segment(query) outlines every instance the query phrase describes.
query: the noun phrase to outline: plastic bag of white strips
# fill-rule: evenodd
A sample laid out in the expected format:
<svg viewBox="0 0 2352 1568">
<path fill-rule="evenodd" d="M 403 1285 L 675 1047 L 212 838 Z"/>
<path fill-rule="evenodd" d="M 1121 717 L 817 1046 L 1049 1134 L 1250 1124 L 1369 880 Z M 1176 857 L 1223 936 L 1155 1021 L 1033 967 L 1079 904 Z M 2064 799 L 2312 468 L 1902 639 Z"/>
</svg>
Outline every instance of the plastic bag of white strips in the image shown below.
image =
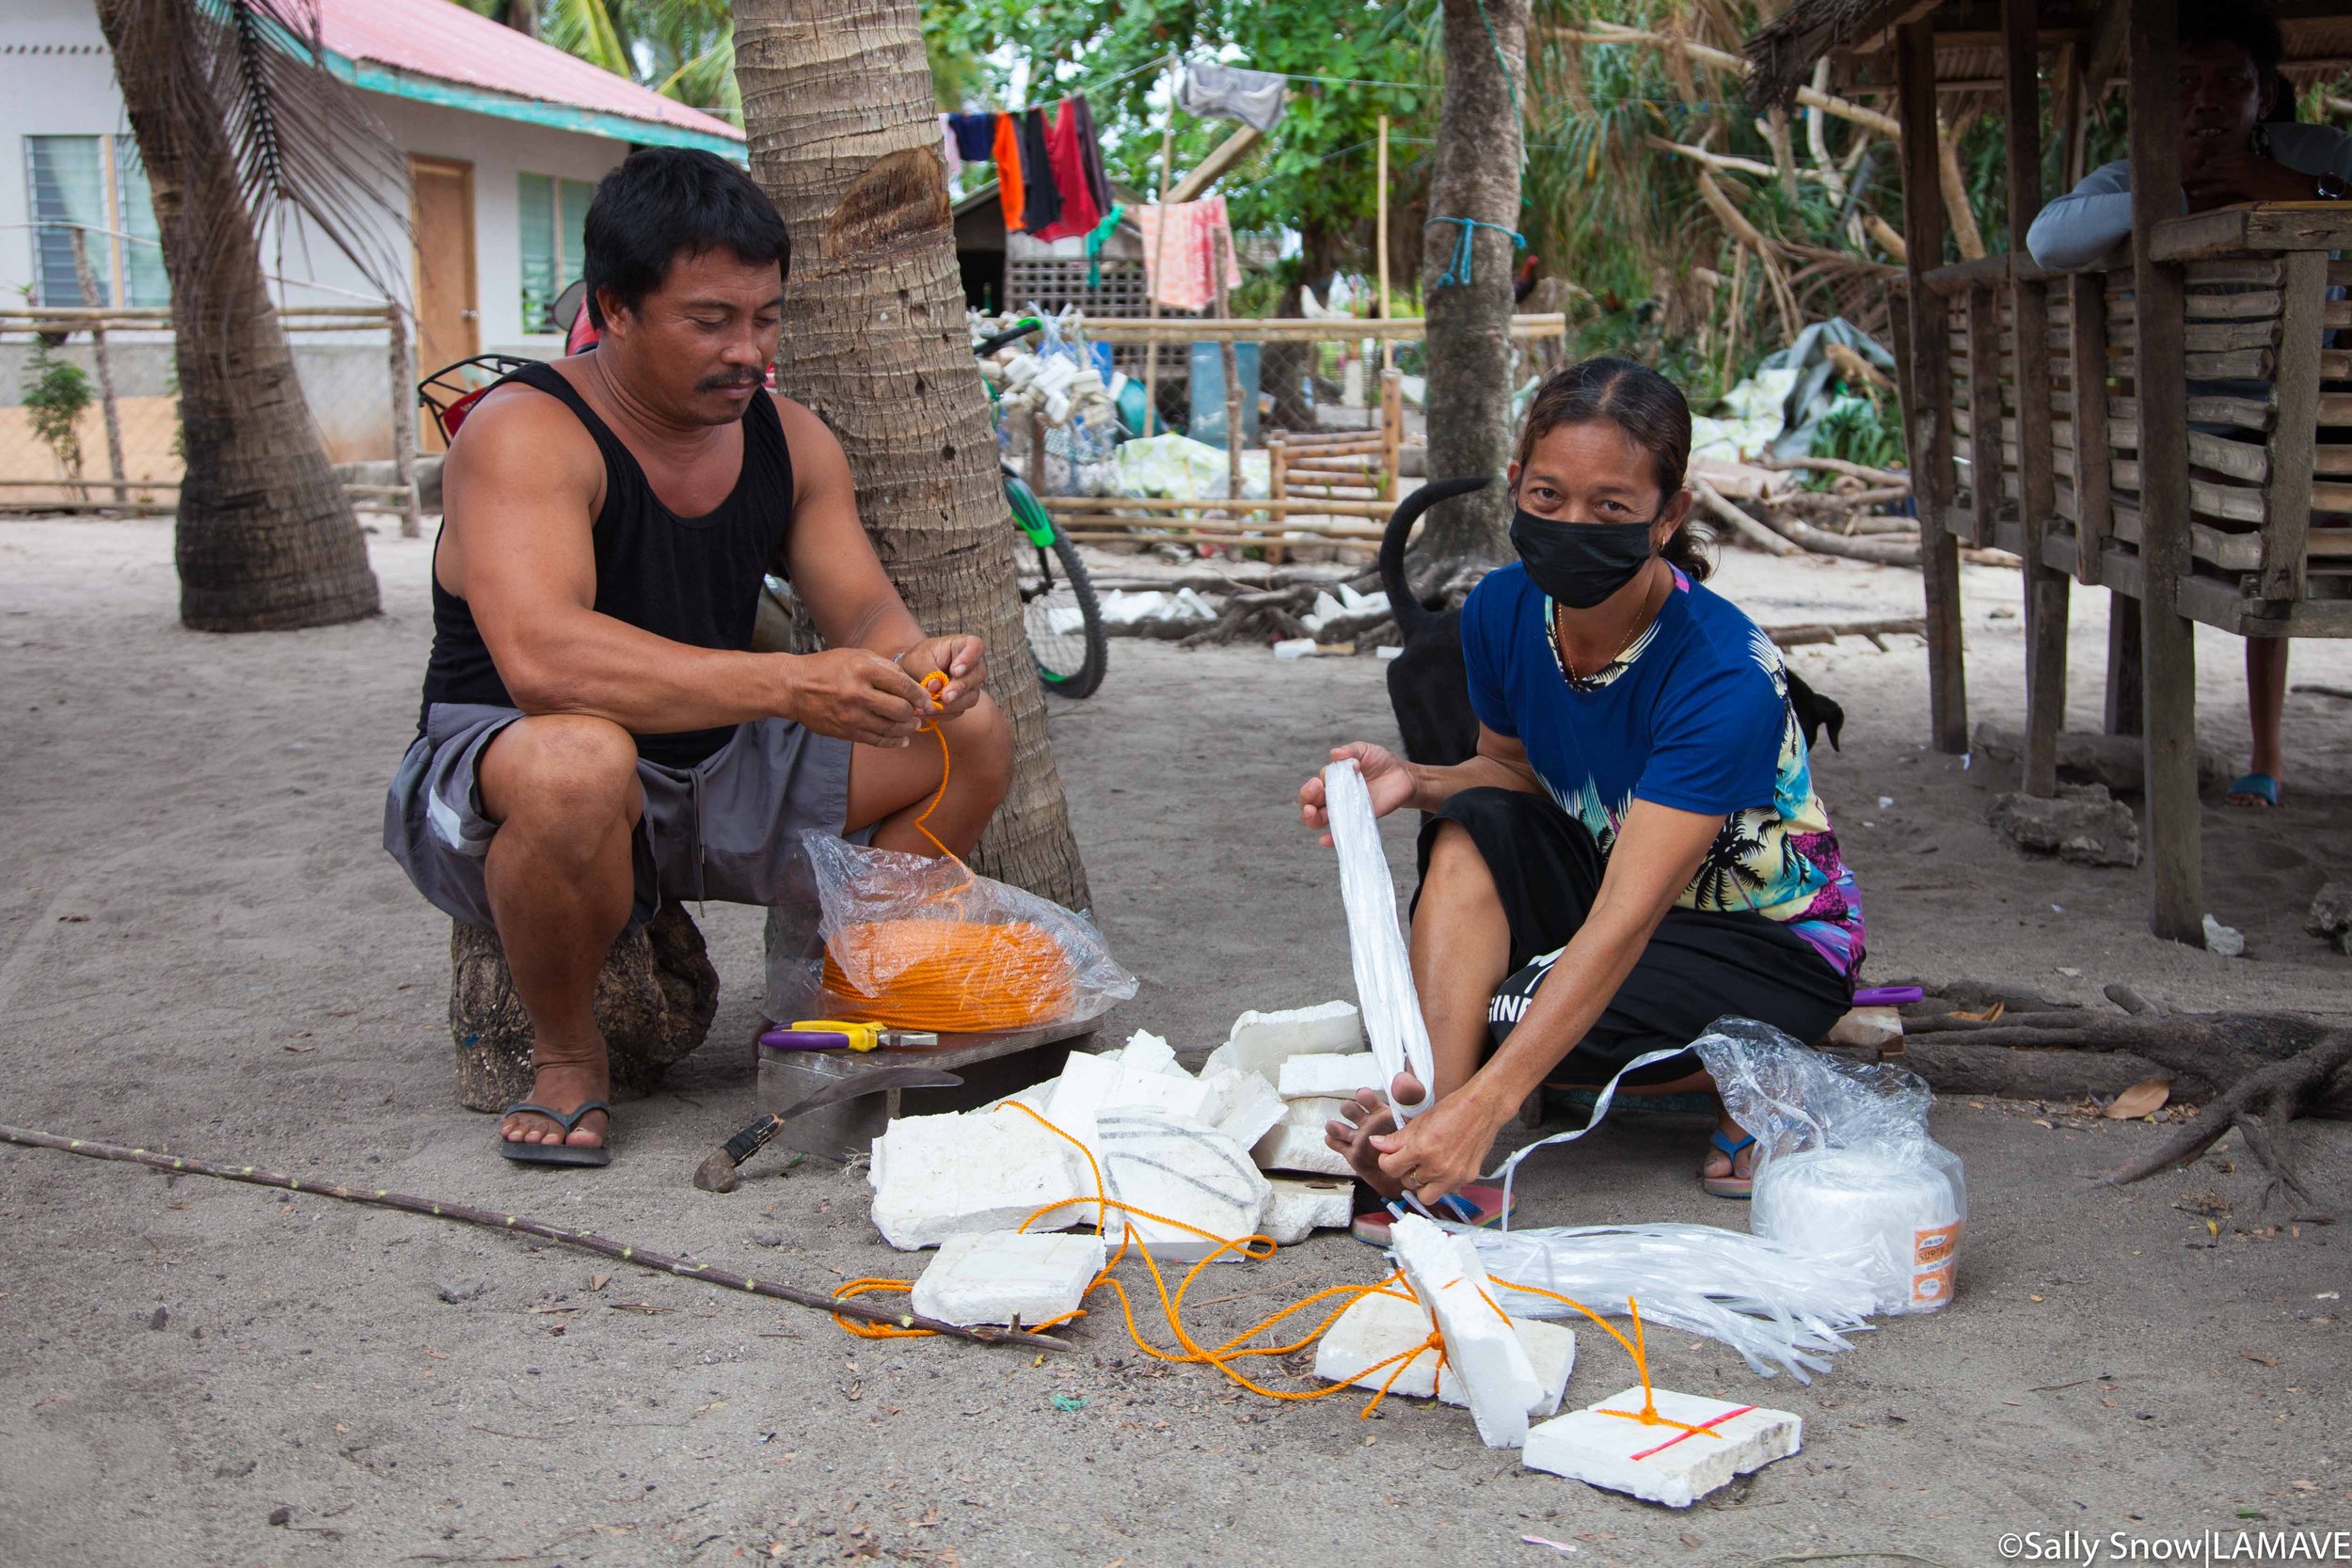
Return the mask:
<svg viewBox="0 0 2352 1568">
<path fill-rule="evenodd" d="M 1693 1043 L 1732 1117 L 1758 1141 L 1749 1229 L 1801 1254 L 1859 1269 L 1872 1281 L 1881 1314 L 1938 1311 L 1952 1296 L 1967 1212 L 1962 1161 L 1927 1133 L 1931 1091 L 1920 1077 L 1892 1064 L 1863 1064 L 1808 1049 L 1783 1032 L 1755 1021 L 1724 1017 Z"/>
</svg>

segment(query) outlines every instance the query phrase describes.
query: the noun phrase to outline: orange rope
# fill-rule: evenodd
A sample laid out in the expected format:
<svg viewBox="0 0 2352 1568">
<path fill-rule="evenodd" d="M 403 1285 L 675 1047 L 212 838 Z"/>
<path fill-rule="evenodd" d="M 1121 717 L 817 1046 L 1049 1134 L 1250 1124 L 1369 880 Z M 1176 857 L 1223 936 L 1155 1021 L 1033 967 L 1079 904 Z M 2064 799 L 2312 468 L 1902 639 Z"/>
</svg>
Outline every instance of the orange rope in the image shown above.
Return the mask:
<svg viewBox="0 0 2352 1568">
<path fill-rule="evenodd" d="M 821 985 L 838 1000 L 828 1009 L 849 1018 L 946 1034 L 1030 1028 L 1070 1014 L 1076 1000 L 1070 955 L 1051 933 L 1031 922 L 987 923 L 952 918 L 882 919 L 844 927 L 826 944 Z M 968 866 L 928 826 L 948 789 L 953 760 L 943 724 L 936 718 L 922 726 L 940 745 L 943 773 L 937 791 L 912 826 L 963 874 L 962 882 L 931 896 L 932 903 L 949 900 L 977 880 Z M 934 672 L 921 683 L 935 700 L 949 682 L 945 672 Z M 864 974 L 888 977 L 872 991 L 850 980 L 850 967 Z"/>
<path fill-rule="evenodd" d="M 1423 1354 L 1436 1350 L 1439 1378 L 1447 1360 L 1442 1336 L 1436 1328 L 1419 1344 L 1318 1389 L 1286 1390 L 1264 1386 L 1232 1365 L 1247 1358 L 1293 1354 L 1318 1340 L 1346 1310 L 1368 1295 L 1381 1294 L 1419 1303 L 1400 1269 L 1373 1284 L 1327 1287 L 1272 1314 L 1212 1349 L 1197 1342 L 1181 1318 L 1185 1296 L 1202 1271 L 1230 1250 L 1256 1261 L 1271 1258 L 1278 1247 L 1268 1237 L 1224 1238 L 1188 1223 L 1108 1197 L 1100 1164 L 1089 1147 L 1022 1101 L 1009 1101 L 998 1109 L 1018 1109 L 1082 1152 L 1093 1180 L 1095 1195 L 1057 1200 L 1034 1211 L 1015 1229 L 1021 1232 L 1055 1211 L 1079 1205 L 1094 1206 L 1096 1233 L 1104 1236 L 1109 1210 L 1167 1226 L 1218 1243 L 1215 1249 L 1191 1265 L 1170 1295 L 1165 1275 L 1132 1224 L 1123 1225 L 1120 1245 L 1081 1294 L 1081 1301 L 1106 1287 L 1118 1297 L 1126 1332 L 1141 1353 L 1170 1365 L 1208 1365 L 1253 1393 L 1277 1401 L 1308 1402 L 1331 1397 L 1382 1370 L 1393 1367 L 1359 1417 L 1372 1417 L 1406 1370 Z M 1701 1433 L 1719 1434 L 1662 1417 L 1655 1410 L 1638 1306 L 1629 1297 L 1635 1336 L 1630 1339 L 1581 1302 L 1547 1290 L 1493 1277 L 1497 1286 L 1560 1302 L 1582 1313 L 1618 1341 L 1634 1360 L 1645 1397 L 1642 1412 L 1605 1411 L 1601 1413 L 1678 1429 L 1680 1435 L 1660 1448 Z M 1168 1351 L 1149 1341 L 1136 1323 L 1133 1301 L 1114 1272 L 1132 1247 L 1141 1259 L 1153 1282 L 1166 1323 L 1181 1350 Z M 1302 1310 L 1336 1296 L 1346 1297 L 1301 1338 L 1285 1345 L 1248 1346 L 1246 1342 Z M 929 1337 L 934 1332 L 836 1317 L 834 1321 L 852 1336 L 876 1339 Z M 913 1281 L 864 1277 L 842 1284 L 834 1294 L 843 1299 L 884 1290 L 912 1291 Z M 1088 1315 L 1083 1307 L 1025 1328 L 1037 1332 Z M 1507 1324 L 1511 1320 L 1483 1289 L 1479 1294 Z M 1402 1293 L 1388 1288 L 1404 1283 Z"/>
</svg>

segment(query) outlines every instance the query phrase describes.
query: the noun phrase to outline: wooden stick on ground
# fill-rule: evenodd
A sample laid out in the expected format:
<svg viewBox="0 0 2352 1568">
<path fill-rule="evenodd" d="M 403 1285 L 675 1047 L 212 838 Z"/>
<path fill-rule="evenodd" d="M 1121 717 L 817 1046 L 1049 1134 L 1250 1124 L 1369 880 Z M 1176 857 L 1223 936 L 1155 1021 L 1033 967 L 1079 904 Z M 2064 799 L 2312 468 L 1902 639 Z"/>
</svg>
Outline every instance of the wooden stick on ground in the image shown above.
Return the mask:
<svg viewBox="0 0 2352 1568">
<path fill-rule="evenodd" d="M 1073 1346 L 1050 1336 L 1013 1329 L 961 1326 L 905 1312 L 766 1280 L 759 1280 L 639 1247 L 626 1245 L 584 1230 L 566 1229 L 528 1218 L 380 1190 L 358 1190 L 340 1183 L 323 1184 L 249 1166 L 222 1166 L 197 1159 L 0 1125 L 0 1142 L 275 1188 L 455 1221 L 496 1230 L 527 1234 L 560 1244 L 580 1248 L 638 1267 L 815 1308 L 839 1316 L 993 1344 L 1015 1344 L 1066 1353 Z"/>
<path fill-rule="evenodd" d="M 1803 546 L 1780 536 L 1724 498 L 1709 483 L 1694 478 L 1690 483 L 1694 496 L 1710 515 L 1730 529 L 1742 543 L 1772 555 L 1784 557 L 1804 553 Z"/>
</svg>

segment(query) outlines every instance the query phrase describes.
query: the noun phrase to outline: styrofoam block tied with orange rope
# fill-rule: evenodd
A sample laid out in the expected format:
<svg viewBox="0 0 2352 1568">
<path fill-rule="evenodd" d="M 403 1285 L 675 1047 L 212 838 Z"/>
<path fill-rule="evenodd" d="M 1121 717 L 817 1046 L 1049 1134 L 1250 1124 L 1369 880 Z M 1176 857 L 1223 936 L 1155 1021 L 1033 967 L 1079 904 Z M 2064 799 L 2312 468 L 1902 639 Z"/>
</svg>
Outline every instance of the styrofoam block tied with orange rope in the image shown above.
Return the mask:
<svg viewBox="0 0 2352 1568">
<path fill-rule="evenodd" d="M 1382 1291 L 1365 1295 L 1343 1312 L 1316 1344 L 1315 1374 L 1338 1382 L 1354 1382 L 1356 1369 L 1380 1363 L 1397 1352 L 1418 1346 L 1429 1337 L 1432 1327 L 1427 1312 L 1418 1303 L 1402 1294 Z M 1574 1332 L 1559 1324 L 1515 1318 L 1510 1323 L 1526 1352 L 1543 1394 L 1530 1418 L 1549 1416 L 1558 1411 L 1574 1367 L 1577 1342 Z M 1434 1349 L 1406 1364 L 1390 1391 L 1402 1397 L 1435 1397 L 1449 1405 L 1466 1406 L 1469 1402 L 1454 1369 L 1449 1365 L 1440 1372 Z M 1377 1386 L 1376 1377 L 1359 1386 Z"/>
<path fill-rule="evenodd" d="M 915 1312 L 957 1325 L 1035 1323 L 1064 1318 L 1076 1309 L 1107 1259 L 1102 1236 L 1001 1231 L 955 1237 L 943 1243 L 912 1290 L 911 1300 Z"/>
<path fill-rule="evenodd" d="M 1521 1455 L 1525 1465 L 1682 1509 L 1738 1477 L 1800 1451 L 1803 1421 L 1793 1413 L 1636 1386 L 1533 1428 Z M 1646 1425 L 1635 1418 L 1647 1397 L 1664 1425 Z"/>
<path fill-rule="evenodd" d="M 1446 1362 L 1458 1372 L 1481 1439 L 1490 1448 L 1519 1448 L 1527 1438 L 1530 1415 L 1540 1407 L 1544 1394 L 1526 1351 L 1507 1317 L 1499 1307 L 1476 1251 L 1467 1239 L 1451 1235 L 1422 1216 L 1406 1214 L 1391 1227 L 1392 1250 L 1419 1301 L 1426 1307 L 1444 1343 Z"/>
</svg>

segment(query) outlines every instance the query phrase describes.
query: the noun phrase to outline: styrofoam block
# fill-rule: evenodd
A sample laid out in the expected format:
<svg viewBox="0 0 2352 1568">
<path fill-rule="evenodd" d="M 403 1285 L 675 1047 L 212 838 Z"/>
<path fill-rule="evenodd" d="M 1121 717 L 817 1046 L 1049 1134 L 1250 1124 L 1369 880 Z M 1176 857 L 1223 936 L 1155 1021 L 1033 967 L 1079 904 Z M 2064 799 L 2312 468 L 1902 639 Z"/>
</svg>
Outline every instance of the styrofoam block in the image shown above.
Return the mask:
<svg viewBox="0 0 2352 1568">
<path fill-rule="evenodd" d="M 982 1113 L 993 1112 L 1001 1106 L 1016 1102 L 1027 1105 L 1041 1114 L 1045 1114 L 1059 1082 L 1058 1077 L 1045 1080 L 1014 1091 L 977 1108 Z"/>
<path fill-rule="evenodd" d="M 1542 1423 L 1530 1433 L 1523 1452 L 1524 1465 L 1676 1508 L 1684 1508 L 1739 1476 L 1797 1452 L 1802 1447 L 1802 1418 L 1785 1411 L 1741 1405 L 1654 1388 L 1655 1408 L 1661 1417 L 1687 1426 L 1708 1426 L 1708 1434 L 1684 1435 L 1677 1426 L 1648 1425 L 1602 1411 L 1639 1413 L 1643 1408 L 1643 1390 L 1638 1386 L 1592 1405 Z"/>
<path fill-rule="evenodd" d="M 1092 1195 L 1091 1183 L 1071 1146 L 1018 1111 L 905 1117 L 891 1122 L 875 1143 L 873 1221 L 887 1242 L 899 1250 L 914 1250 L 938 1244 L 955 1236 L 1013 1229 L 1037 1210 L 1060 1200 Z M 1091 1217 L 1073 1206 L 1046 1215 L 1039 1227 L 1063 1229 Z"/>
<path fill-rule="evenodd" d="M 1521 1448 L 1528 1435 L 1530 1414 L 1545 1397 L 1525 1348 L 1497 1305 L 1473 1244 L 1466 1238 L 1450 1235 L 1422 1216 L 1407 1214 L 1391 1225 L 1392 1251 L 1419 1300 L 1428 1307 L 1444 1338 L 1447 1364 L 1459 1373 L 1481 1439 L 1490 1448 Z"/>
<path fill-rule="evenodd" d="M 1221 1240 L 1240 1240 L 1257 1233 L 1271 1188 L 1241 1146 L 1215 1129 L 1187 1117 L 1145 1109 L 1117 1108 L 1100 1113 L 1098 1145 L 1105 1196 L 1199 1228 Z M 1115 1242 L 1131 1224 L 1140 1241 L 1163 1262 L 1194 1262 L 1215 1251 L 1217 1243 L 1194 1233 L 1130 1212 L 1112 1212 L 1105 1219 L 1105 1230 Z M 1242 1261 L 1242 1254 L 1229 1249 L 1220 1257 Z"/>
<path fill-rule="evenodd" d="M 1329 1148 L 1321 1123 L 1310 1129 L 1285 1121 L 1264 1135 L 1250 1150 L 1251 1158 L 1261 1169 L 1342 1177 L 1353 1175 L 1346 1157 Z"/>
<path fill-rule="evenodd" d="M 1386 1091 L 1377 1058 L 1370 1051 L 1342 1055 L 1320 1054 L 1292 1057 L 1281 1064 L 1278 1086 L 1284 1099 L 1349 1097 L 1361 1087 Z"/>
<path fill-rule="evenodd" d="M 1151 1069 L 1138 1069 L 1134 1062 L 1121 1063 L 1119 1077 L 1098 1115 L 1120 1109 L 1150 1109 L 1205 1122 L 1204 1108 L 1213 1094 L 1207 1085 L 1183 1073 L 1171 1074 Z"/>
<path fill-rule="evenodd" d="M 1364 1049 L 1360 1015 L 1353 1003 L 1337 1000 L 1312 1006 L 1273 1011 L 1245 1011 L 1235 1020 L 1226 1043 L 1211 1053 L 1203 1072 L 1226 1069 L 1262 1073 L 1270 1082 L 1278 1081 L 1281 1063 L 1294 1055 L 1355 1053 Z"/>
<path fill-rule="evenodd" d="M 1368 1371 L 1383 1361 L 1422 1343 L 1430 1332 L 1430 1319 L 1420 1306 L 1397 1294 L 1373 1293 L 1359 1299 L 1317 1342 L 1315 1374 L 1332 1382 L 1351 1381 L 1375 1390 L 1398 1369 L 1393 1365 Z M 1529 1417 L 1547 1417 L 1557 1411 L 1573 1370 L 1576 1353 L 1575 1334 L 1564 1325 L 1515 1317 L 1510 1323 L 1527 1353 L 1542 1394 Z M 1407 1363 L 1390 1391 L 1408 1397 L 1429 1397 L 1432 1392 L 1444 1403 L 1466 1407 L 1468 1400 L 1450 1364 L 1440 1370 L 1435 1350 Z"/>
<path fill-rule="evenodd" d="M 1165 1038 L 1148 1031 L 1136 1030 L 1126 1041 L 1120 1055 L 1122 1066 L 1132 1070 L 1160 1072 L 1171 1071 L 1188 1077 L 1177 1064 L 1175 1053 Z"/>
<path fill-rule="evenodd" d="M 998 1231 L 954 1237 L 946 1242 L 913 1287 L 912 1303 L 914 1312 L 959 1325 L 1040 1323 L 1075 1309 L 1104 1265 L 1106 1252 L 1100 1235 L 1061 1235 Z"/>
<path fill-rule="evenodd" d="M 1120 1079 L 1121 1062 L 1105 1056 L 1074 1051 L 1068 1058 L 1044 1114 L 1053 1124 L 1081 1141 L 1090 1141 L 1096 1116 L 1108 1101 Z"/>
<path fill-rule="evenodd" d="M 1254 1147 L 1266 1133 L 1285 1119 L 1288 1106 L 1271 1083 L 1256 1072 L 1234 1072 L 1230 1070 L 1207 1076 L 1202 1082 L 1208 1092 L 1200 1119 L 1209 1122 L 1246 1148 Z"/>
<path fill-rule="evenodd" d="M 1348 1228 L 1352 1222 L 1353 1184 L 1345 1180 L 1270 1179 L 1270 1195 L 1258 1228 L 1277 1244 L 1293 1245 L 1304 1241 L 1317 1228 Z"/>
</svg>

